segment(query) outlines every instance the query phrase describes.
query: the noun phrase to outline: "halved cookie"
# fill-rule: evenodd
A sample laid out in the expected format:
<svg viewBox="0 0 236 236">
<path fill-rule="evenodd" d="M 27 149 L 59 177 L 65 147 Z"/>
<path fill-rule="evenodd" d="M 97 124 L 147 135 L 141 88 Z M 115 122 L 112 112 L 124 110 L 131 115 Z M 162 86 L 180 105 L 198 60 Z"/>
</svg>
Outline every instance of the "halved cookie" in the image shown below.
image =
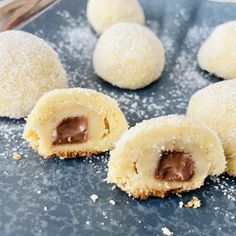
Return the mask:
<svg viewBox="0 0 236 236">
<path fill-rule="evenodd" d="M 80 156 L 91 155 L 107 151 L 113 148 L 114 144 L 128 127 L 126 119 L 115 100 L 101 93 L 99 93 L 93 90 L 78 88 L 72 89 L 58 89 L 50 92 L 41 97 L 28 117 L 23 136 L 29 143 L 41 156 L 49 157 L 55 155 L 67 158 Z"/>
<path fill-rule="evenodd" d="M 107 182 L 117 184 L 120 188 L 136 198 L 146 199 L 150 196 L 164 197 L 171 192 L 178 193 L 192 190 L 198 188 L 204 184 L 205 178 L 209 175 L 218 175 L 224 172 L 226 163 L 223 148 L 219 138 L 215 132 L 208 127 L 192 121 L 184 116 L 171 115 L 148 120 L 138 124 L 125 133 L 118 142 L 115 149 L 111 152 L 111 156 L 108 165 L 109 168 Z"/>
</svg>

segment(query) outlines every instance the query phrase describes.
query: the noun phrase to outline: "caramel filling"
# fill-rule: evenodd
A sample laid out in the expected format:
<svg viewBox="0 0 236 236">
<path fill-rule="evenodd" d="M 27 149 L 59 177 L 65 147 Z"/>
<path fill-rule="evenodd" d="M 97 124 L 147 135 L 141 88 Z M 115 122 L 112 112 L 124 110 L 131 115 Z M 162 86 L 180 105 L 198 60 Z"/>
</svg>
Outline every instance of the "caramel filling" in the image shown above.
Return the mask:
<svg viewBox="0 0 236 236">
<path fill-rule="evenodd" d="M 87 141 L 88 137 L 88 130 L 87 132 L 88 126 L 88 121 L 86 117 L 84 116 L 78 116 L 76 117 L 69 117 L 62 120 L 62 121 L 53 132 L 52 135 L 52 144 L 54 145 L 67 144 L 74 144 L 83 143 Z"/>
<path fill-rule="evenodd" d="M 191 158 L 191 154 L 179 151 L 162 151 L 161 156 L 156 168 L 155 175 L 156 178 L 168 181 L 187 181 L 191 179 L 193 177 L 194 173 L 194 163 L 192 159 Z"/>
</svg>

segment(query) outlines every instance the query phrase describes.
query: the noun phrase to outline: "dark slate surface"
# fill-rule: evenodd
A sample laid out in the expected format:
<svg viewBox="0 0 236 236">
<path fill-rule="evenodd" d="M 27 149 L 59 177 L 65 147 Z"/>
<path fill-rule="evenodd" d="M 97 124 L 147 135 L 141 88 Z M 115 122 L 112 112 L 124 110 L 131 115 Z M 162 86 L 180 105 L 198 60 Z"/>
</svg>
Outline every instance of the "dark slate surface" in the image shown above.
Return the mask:
<svg viewBox="0 0 236 236">
<path fill-rule="evenodd" d="M 167 227 L 177 235 L 234 235 L 236 230 L 235 214 L 236 210 L 235 201 L 236 196 L 234 179 L 227 176 L 207 180 L 204 188 L 185 194 L 182 198 L 171 196 L 165 199 L 152 198 L 146 201 L 134 200 L 118 189 L 111 190 L 112 186 L 105 183 L 108 154 L 91 159 L 63 160 L 56 159 L 50 160 L 43 160 L 34 153 L 21 138 L 24 123 L 23 119 L 19 121 L 0 118 L 0 235 L 158 235 L 162 235 L 162 228 Z M 102 81 L 94 74 L 91 62 L 92 53 L 96 40 L 96 36 L 89 26 L 84 13 L 86 8 L 86 0 L 65 0 L 60 2 L 33 21 L 22 28 L 36 34 L 47 40 L 58 52 L 68 72 L 71 87 L 78 86 L 92 88 L 105 93 L 117 99 L 126 115 L 131 126 L 144 119 L 165 114 L 176 113 L 184 113 L 190 96 L 198 89 L 218 80 L 199 69 L 196 62 L 196 53 L 203 40 L 208 36 L 213 27 L 220 23 L 234 19 L 236 10 L 236 4 L 223 4 L 206 1 L 182 0 L 142 0 L 148 26 L 159 36 L 165 45 L 167 58 L 165 70 L 160 80 L 143 90 L 131 91 L 118 89 Z M 179 208 L 179 201 L 187 202 L 193 195 L 198 196 L 202 201 L 202 207 L 198 209 Z M 21 161 L 14 161 L 11 154 L 15 151 L 22 153 L 24 157 Z M 90 198 L 91 194 L 96 194 L 100 197 L 97 202 L 93 203 Z M 116 201 L 115 207 L 108 203 L 111 199 Z"/>
</svg>

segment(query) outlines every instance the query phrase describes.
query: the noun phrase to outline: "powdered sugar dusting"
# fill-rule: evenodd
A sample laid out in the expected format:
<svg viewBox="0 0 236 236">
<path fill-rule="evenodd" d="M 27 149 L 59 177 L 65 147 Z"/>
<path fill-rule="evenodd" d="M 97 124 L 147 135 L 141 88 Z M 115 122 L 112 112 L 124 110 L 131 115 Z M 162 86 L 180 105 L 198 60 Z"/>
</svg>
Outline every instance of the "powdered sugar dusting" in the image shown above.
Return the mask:
<svg viewBox="0 0 236 236">
<path fill-rule="evenodd" d="M 197 70 L 198 66 L 197 61 L 197 52 L 199 48 L 200 42 L 202 42 L 204 38 L 206 38 L 210 31 L 210 30 L 207 26 L 202 27 L 196 26 L 192 26 L 194 27 L 190 28 L 187 34 L 181 50 L 179 55 L 176 60 L 175 66 L 172 73 L 170 73 L 170 79 L 173 80 L 178 87 L 184 89 L 189 89 L 196 90 L 209 84 L 209 81 L 202 75 L 201 71 Z M 180 90 L 182 89 L 177 89 Z"/>
<path fill-rule="evenodd" d="M 159 29 L 159 23 L 155 20 L 147 20 L 146 22 L 146 26 L 152 31 L 153 31 L 156 35 Z"/>
<path fill-rule="evenodd" d="M 40 159 L 21 138 L 24 125 L 24 121 L 14 121 L 6 119 L 0 119 L 0 136 L 1 148 L 0 155 L 1 199 L 0 230 L 10 235 L 14 235 L 19 232 L 35 235 L 46 235 L 51 233 L 64 235 L 69 232 L 73 235 L 77 235 L 84 231 L 88 232 L 97 231 L 108 233 L 123 232 L 128 221 L 129 229 L 128 233 L 136 235 L 141 233 L 151 235 L 155 232 L 161 233 L 161 228 L 168 220 L 171 231 L 186 234 L 206 235 L 215 234 L 219 231 L 227 235 L 228 229 L 236 226 L 234 217 L 236 193 L 234 179 L 227 176 L 211 178 L 203 188 L 196 192 L 203 201 L 203 206 L 197 211 L 178 207 L 179 199 L 172 197 L 164 200 L 154 199 L 144 202 L 140 202 L 129 198 L 117 188 L 112 190 L 104 181 L 106 177 L 108 154 L 92 158 L 63 161 L 55 159 L 51 160 Z M 55 12 L 64 24 L 60 27 L 48 30 L 44 23 L 41 28 L 36 27 L 32 28 L 37 30 L 36 34 L 44 38 L 58 51 L 70 78 L 70 87 L 78 86 L 95 89 L 109 95 L 117 100 L 132 126 L 137 122 L 157 116 L 173 113 L 184 113 L 190 96 L 198 89 L 210 83 L 212 78 L 198 68 L 196 60 L 196 53 L 201 44 L 208 36 L 212 28 L 200 25 L 191 26 L 183 32 L 182 22 L 187 22 L 192 13 L 180 6 L 181 0 L 176 6 L 176 10 L 173 15 L 167 15 L 173 22 L 175 28 L 170 28 L 167 24 L 163 30 L 161 23 L 147 17 L 147 23 L 151 30 L 159 36 L 163 43 L 166 51 L 166 65 L 162 77 L 152 85 L 142 90 L 132 91 L 118 89 L 104 82 L 94 74 L 92 63 L 93 50 L 97 39 L 96 35 L 87 23 L 85 13 L 74 17 L 66 9 Z M 15 152 L 23 154 L 24 158 L 18 162 L 13 160 L 11 155 Z M 100 197 L 96 204 L 91 201 L 90 196 L 95 193 Z M 202 225 L 202 213 L 206 215 L 209 225 Z M 116 204 L 108 203 L 112 199 Z M 6 218 L 7 222 L 3 220 L 2 215 Z M 213 229 L 209 234 L 207 230 Z M 215 227 L 209 227 L 210 223 Z"/>
<path fill-rule="evenodd" d="M 211 177 L 212 182 L 214 183 L 213 188 L 218 192 L 219 192 L 225 196 L 226 196 L 229 201 L 231 201 L 235 202 L 236 200 L 236 185 L 235 179 L 232 179 L 227 176 L 223 176 L 221 177 Z"/>
<path fill-rule="evenodd" d="M 22 151 L 22 145 L 23 147 L 25 143 L 21 138 L 21 134 L 23 131 L 24 123 L 23 123 L 20 121 L 16 121 L 12 122 L 8 121 L 9 122 L 2 122 L 1 120 L 0 124 L 0 128 L 2 135 L 0 135 L 1 144 L 0 155 L 3 158 L 8 158 L 8 156 L 12 156 L 14 152 L 19 153 L 23 152 Z"/>
<path fill-rule="evenodd" d="M 66 63 L 66 68 L 69 72 L 70 80 L 70 86 L 74 88 L 77 83 L 77 76 L 79 75 L 82 80 L 87 78 L 86 76 L 91 68 L 92 64 L 92 56 L 93 52 L 96 42 L 96 36 L 85 19 L 84 20 L 85 16 L 80 16 L 76 19 L 70 17 L 69 13 L 66 11 L 61 12 L 56 12 L 67 21 L 68 26 L 60 28 L 59 35 L 63 39 L 59 44 L 55 46 L 59 52 L 62 57 L 63 61 L 67 61 L 67 56 L 72 57 L 72 59 L 76 61 L 77 67 L 75 72 L 70 65 Z"/>
</svg>

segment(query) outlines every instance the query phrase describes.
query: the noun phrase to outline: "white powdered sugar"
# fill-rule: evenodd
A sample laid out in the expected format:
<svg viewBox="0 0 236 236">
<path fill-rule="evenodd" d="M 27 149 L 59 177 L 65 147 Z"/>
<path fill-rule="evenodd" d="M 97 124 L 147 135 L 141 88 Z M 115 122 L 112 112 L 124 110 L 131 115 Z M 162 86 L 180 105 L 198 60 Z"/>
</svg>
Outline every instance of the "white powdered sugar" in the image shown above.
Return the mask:
<svg viewBox="0 0 236 236">
<path fill-rule="evenodd" d="M 74 57 L 74 58 L 83 60 L 84 61 L 88 59 L 90 60 L 91 59 L 91 55 L 93 52 L 94 47 L 96 43 L 96 36 L 95 34 L 90 27 L 87 21 L 84 20 L 84 17 L 80 16 L 76 19 L 70 18 L 67 12 L 65 11 L 63 12 L 58 12 L 58 14 L 62 16 L 66 21 L 68 23 L 68 27 L 61 27 L 60 29 L 60 33 L 64 40 L 60 42 L 58 46 L 59 46 L 59 50 L 67 50 L 70 54 L 70 56 Z"/>
<path fill-rule="evenodd" d="M 229 201 L 231 201 L 235 202 L 236 200 L 236 190 L 235 179 L 231 179 L 227 176 L 223 176 L 221 177 L 212 177 L 210 178 L 213 183 L 213 187 L 215 191 L 220 192 L 225 196 L 226 196 Z"/>
</svg>

